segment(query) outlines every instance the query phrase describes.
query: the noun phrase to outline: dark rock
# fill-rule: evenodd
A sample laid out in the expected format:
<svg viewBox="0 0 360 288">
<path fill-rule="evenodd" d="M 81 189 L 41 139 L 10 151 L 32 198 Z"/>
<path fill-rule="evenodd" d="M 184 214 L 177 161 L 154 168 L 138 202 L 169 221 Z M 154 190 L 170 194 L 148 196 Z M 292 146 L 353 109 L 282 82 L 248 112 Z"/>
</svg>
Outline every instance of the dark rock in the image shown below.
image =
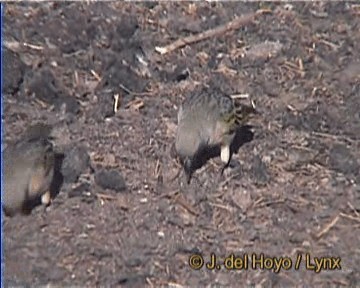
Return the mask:
<svg viewBox="0 0 360 288">
<path fill-rule="evenodd" d="M 67 54 L 82 50 L 87 48 L 91 42 L 91 40 L 97 35 L 94 32 L 95 28 L 91 21 L 91 16 L 87 15 L 86 11 L 76 11 L 71 7 L 65 7 L 61 14 L 53 15 L 53 17 L 48 17 L 44 23 L 44 25 L 38 25 L 37 29 L 37 33 L 41 35 L 42 37 L 50 39 L 54 45 L 58 46 L 62 52 Z"/>
<path fill-rule="evenodd" d="M 352 90 L 347 98 L 346 105 L 345 115 L 342 118 L 344 130 L 344 134 L 352 138 L 353 139 L 360 140 L 360 81 L 358 81 L 359 83 L 356 84 L 352 86 Z"/>
<path fill-rule="evenodd" d="M 282 120 L 283 124 L 283 128 L 292 127 L 299 130 L 311 131 L 324 132 L 329 132 L 334 130 L 338 128 L 336 123 L 340 123 L 339 119 L 330 113 L 326 103 L 312 103 L 302 111 L 296 115 L 291 112 L 284 113 Z"/>
<path fill-rule="evenodd" d="M 76 182 L 81 174 L 89 167 L 90 161 L 90 157 L 85 147 L 81 146 L 76 146 L 71 148 L 67 151 L 65 151 L 65 157 L 63 161 L 61 171 L 64 178 L 64 183 L 72 183 Z"/>
<path fill-rule="evenodd" d="M 130 65 L 126 65 L 122 62 L 121 58 L 109 63 L 109 67 L 106 68 L 106 72 L 104 76 L 104 83 L 103 81 L 104 86 L 109 86 L 113 88 L 119 89 L 123 89 L 125 86 L 129 91 L 134 92 L 140 93 L 144 91 L 148 83 L 149 82 L 143 79 L 137 75 L 132 69 Z"/>
<path fill-rule="evenodd" d="M 148 281 L 147 283 L 146 278 L 150 277 L 152 275 L 138 275 L 134 274 L 132 275 L 128 275 L 119 277 L 119 279 L 117 282 L 115 286 L 120 285 L 128 287 L 142 287 L 146 284 L 148 284 Z"/>
<path fill-rule="evenodd" d="M 44 122 L 38 122 L 34 124 L 29 126 L 27 130 L 25 131 L 24 135 L 24 139 L 27 139 L 28 141 L 32 140 L 41 139 L 49 139 L 51 131 L 52 131 L 52 126 Z"/>
<path fill-rule="evenodd" d="M 153 9 L 155 7 L 159 4 L 158 1 L 146 1 L 141 3 L 143 4 L 142 5 L 147 8 L 149 9 Z"/>
<path fill-rule="evenodd" d="M 65 90 L 55 78 L 51 71 L 48 69 L 43 69 L 34 74 L 29 81 L 27 89 L 30 94 L 34 93 L 35 97 L 37 97 L 43 101 L 51 105 L 54 105 L 58 110 L 62 108 L 62 105 L 65 105 L 66 111 L 70 113 L 77 114 L 79 111 L 80 106 L 76 99 L 67 94 Z"/>
<path fill-rule="evenodd" d="M 3 93 L 7 93 L 12 94 L 17 92 L 23 80 L 24 74 L 27 67 L 21 60 L 17 54 L 7 49 L 3 49 L 3 81 L 2 85 Z"/>
<path fill-rule="evenodd" d="M 121 52 L 129 48 L 136 37 L 136 35 L 138 31 L 139 26 L 136 17 L 125 15 L 120 15 L 121 19 L 117 26 L 114 30 L 110 32 L 111 42 L 111 46 L 112 50 L 117 52 Z"/>
<path fill-rule="evenodd" d="M 68 271 L 63 268 L 55 266 L 54 268 L 54 265 L 47 274 L 47 277 L 49 281 L 53 282 L 57 282 L 62 280 L 67 277 Z"/>
<path fill-rule="evenodd" d="M 112 257 L 113 255 L 110 251 L 103 249 L 99 248 L 101 249 L 92 249 L 94 250 L 90 252 L 90 255 L 95 257 L 97 260 L 101 261 L 102 259 Z"/>
<path fill-rule="evenodd" d="M 307 238 L 308 236 L 307 234 L 301 231 L 296 231 L 290 235 L 289 240 L 290 243 L 299 244 L 303 243 Z"/>
<path fill-rule="evenodd" d="M 176 248 L 176 253 L 193 254 L 203 254 L 201 250 L 197 247 L 188 247 L 187 245 L 179 244 Z"/>
<path fill-rule="evenodd" d="M 47 271 L 45 267 L 47 263 L 42 263 L 37 266 L 32 267 L 32 274 L 38 279 L 37 282 L 41 285 L 35 285 L 36 287 L 44 285 L 49 284 L 49 282 L 56 282 L 61 280 L 65 278 L 67 273 L 67 271 L 63 268 L 58 267 L 54 264 L 51 269 Z"/>
<path fill-rule="evenodd" d="M 180 82 L 187 79 L 189 77 L 190 73 L 188 68 L 187 67 L 179 66 L 174 70 L 175 71 L 168 76 L 170 81 L 176 82 Z"/>
<path fill-rule="evenodd" d="M 187 64 L 181 64 L 175 67 L 167 67 L 164 69 L 159 71 L 159 77 L 162 81 L 167 82 L 171 81 L 172 82 L 180 82 L 187 79 L 190 76 L 190 72 L 186 65 Z"/>
<path fill-rule="evenodd" d="M 251 167 L 252 174 L 256 181 L 260 184 L 264 184 L 268 182 L 270 177 L 269 176 L 267 168 L 265 164 L 257 154 L 253 159 L 252 162 L 252 169 Z"/>
<path fill-rule="evenodd" d="M 286 112 L 283 117 L 283 127 L 285 128 L 290 127 L 294 127 L 299 130 L 314 131 L 323 131 L 321 125 L 322 119 L 321 121 L 322 115 L 320 114 L 316 115 L 311 113 L 307 114 L 306 112 L 295 115 L 290 112 Z"/>
<path fill-rule="evenodd" d="M 134 34 L 139 27 L 136 17 L 132 16 L 122 15 L 122 18 L 116 30 L 118 37 L 120 37 L 124 39 L 130 39 Z"/>
<path fill-rule="evenodd" d="M 131 258 L 126 261 L 127 266 L 132 267 L 137 267 L 141 266 L 143 262 L 142 263 L 142 259 L 135 257 L 133 258 Z"/>
<path fill-rule="evenodd" d="M 194 21 L 191 17 L 184 15 L 182 16 L 184 17 L 176 17 L 168 20 L 167 29 L 172 33 L 176 34 L 177 35 L 182 34 L 184 35 L 192 33 L 194 34 L 203 31 L 201 25 L 201 20 L 199 19 Z"/>
<path fill-rule="evenodd" d="M 346 146 L 342 144 L 336 144 L 330 149 L 329 156 L 329 163 L 332 169 L 333 169 L 344 174 L 345 175 L 357 175 L 359 171 L 360 167 L 360 166 L 356 158 Z"/>
<path fill-rule="evenodd" d="M 126 184 L 124 179 L 122 175 L 116 170 L 112 169 L 108 170 L 104 169 L 101 169 L 95 173 L 95 182 L 101 187 L 105 189 L 111 189 L 119 192 L 122 191 L 126 190 Z"/>
<path fill-rule="evenodd" d="M 215 69 L 217 67 L 219 60 L 217 59 L 217 55 L 216 53 L 212 53 L 210 56 L 210 57 L 207 63 L 209 69 Z"/>
<path fill-rule="evenodd" d="M 90 117 L 97 121 L 100 121 L 106 118 L 109 118 L 115 115 L 114 108 L 114 101 L 113 94 L 111 89 L 106 89 L 98 93 L 98 103 L 91 111 L 91 115 L 88 117 Z"/>
</svg>

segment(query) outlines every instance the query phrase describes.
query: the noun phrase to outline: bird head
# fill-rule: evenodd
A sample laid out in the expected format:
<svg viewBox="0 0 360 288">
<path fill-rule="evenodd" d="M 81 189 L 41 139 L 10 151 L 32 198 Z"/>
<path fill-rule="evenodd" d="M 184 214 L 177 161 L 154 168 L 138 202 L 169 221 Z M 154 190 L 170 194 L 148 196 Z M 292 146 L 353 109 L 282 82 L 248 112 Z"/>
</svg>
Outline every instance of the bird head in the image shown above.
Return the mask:
<svg viewBox="0 0 360 288">
<path fill-rule="evenodd" d="M 242 125 L 243 124 L 248 120 L 254 116 L 259 114 L 254 105 L 253 103 L 252 105 L 238 104 L 235 110 L 236 118 L 236 122 L 238 125 Z"/>
<path fill-rule="evenodd" d="M 54 158 L 55 156 L 52 143 L 46 139 L 39 139 L 39 141 L 37 142 L 32 144 L 32 149 L 29 148 L 29 153 L 31 153 L 34 158 L 34 168 L 44 171 L 44 174 L 47 175 L 53 170 L 54 166 Z"/>
</svg>

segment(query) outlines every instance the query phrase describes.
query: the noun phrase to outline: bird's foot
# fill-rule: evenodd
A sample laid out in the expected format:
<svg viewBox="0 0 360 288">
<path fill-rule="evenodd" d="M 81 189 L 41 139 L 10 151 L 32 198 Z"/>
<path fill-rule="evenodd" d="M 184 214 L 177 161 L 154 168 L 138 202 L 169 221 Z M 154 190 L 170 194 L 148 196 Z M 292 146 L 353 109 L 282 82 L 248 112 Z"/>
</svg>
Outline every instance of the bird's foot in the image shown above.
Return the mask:
<svg viewBox="0 0 360 288">
<path fill-rule="evenodd" d="M 41 198 L 41 203 L 45 206 L 49 206 L 51 203 L 51 196 L 50 191 L 48 191 L 42 195 Z"/>
</svg>

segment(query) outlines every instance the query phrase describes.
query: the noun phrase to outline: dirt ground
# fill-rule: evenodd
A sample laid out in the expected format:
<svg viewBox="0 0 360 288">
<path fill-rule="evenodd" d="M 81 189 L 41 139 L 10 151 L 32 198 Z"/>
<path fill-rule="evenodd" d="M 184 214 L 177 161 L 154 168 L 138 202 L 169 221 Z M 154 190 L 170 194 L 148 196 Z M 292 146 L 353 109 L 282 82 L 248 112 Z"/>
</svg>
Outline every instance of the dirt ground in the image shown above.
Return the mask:
<svg viewBox="0 0 360 288">
<path fill-rule="evenodd" d="M 358 286 L 360 281 L 360 88 L 360 6 L 355 2 L 276 3 L 266 2 L 192 3 L 188 2 L 96 3 L 7 3 L 4 14 L 3 122 L 5 144 L 20 136 L 31 123 L 45 121 L 53 125 L 58 136 L 54 141 L 56 147 L 65 157 L 58 168 L 59 192 L 46 210 L 36 207 L 29 216 L 5 218 L 3 222 L 4 257 L 5 267 L 4 279 L 6 287 L 47 285 L 92 287 L 99 286 L 157 287 L 248 286 Z M 179 103 L 195 89 L 205 85 L 214 85 L 229 95 L 248 94 L 261 114 L 251 121 L 243 134 L 246 139 L 223 176 L 218 176 L 221 165 L 219 157 L 213 158 L 195 173 L 194 181 L 187 185 L 182 174 L 173 180 L 180 168 L 172 154 Z M 288 257 L 292 260 L 290 269 L 278 272 L 249 265 L 248 269 L 226 270 L 192 269 L 189 264 L 190 255 L 199 254 L 207 261 L 214 252 L 219 262 L 232 253 L 238 256 L 264 253 L 266 257 Z M 239 17 L 255 13 L 260 9 L 264 10 L 239 28 L 160 54 L 155 49 L 172 43 L 179 39 L 214 29 Z M 341 257 L 341 270 L 331 264 L 318 273 L 306 268 L 306 252 L 311 258 L 310 267 L 317 257 L 330 257 L 333 265 Z M 295 269 L 298 254 L 302 256 L 299 269 Z"/>
</svg>

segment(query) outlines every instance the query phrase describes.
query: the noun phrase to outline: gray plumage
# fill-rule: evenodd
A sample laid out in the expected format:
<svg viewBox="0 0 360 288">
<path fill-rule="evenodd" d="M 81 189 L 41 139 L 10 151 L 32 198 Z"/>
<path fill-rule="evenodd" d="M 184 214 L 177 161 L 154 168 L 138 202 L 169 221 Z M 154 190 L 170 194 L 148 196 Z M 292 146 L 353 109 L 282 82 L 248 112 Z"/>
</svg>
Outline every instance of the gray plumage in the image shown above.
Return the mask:
<svg viewBox="0 0 360 288">
<path fill-rule="evenodd" d="M 255 113 L 255 109 L 251 107 L 241 106 L 238 110 L 230 96 L 225 95 L 220 91 L 216 89 L 206 89 L 194 93 L 184 100 L 178 111 L 178 124 L 175 143 L 175 147 L 185 171 L 188 183 L 190 183 L 192 174 L 196 168 L 197 157 L 210 147 L 220 146 L 221 152 L 221 159 L 224 164 L 221 173 L 227 167 L 230 161 L 231 155 L 230 147 L 235 135 L 237 127 L 243 122 L 248 114 Z"/>
</svg>

